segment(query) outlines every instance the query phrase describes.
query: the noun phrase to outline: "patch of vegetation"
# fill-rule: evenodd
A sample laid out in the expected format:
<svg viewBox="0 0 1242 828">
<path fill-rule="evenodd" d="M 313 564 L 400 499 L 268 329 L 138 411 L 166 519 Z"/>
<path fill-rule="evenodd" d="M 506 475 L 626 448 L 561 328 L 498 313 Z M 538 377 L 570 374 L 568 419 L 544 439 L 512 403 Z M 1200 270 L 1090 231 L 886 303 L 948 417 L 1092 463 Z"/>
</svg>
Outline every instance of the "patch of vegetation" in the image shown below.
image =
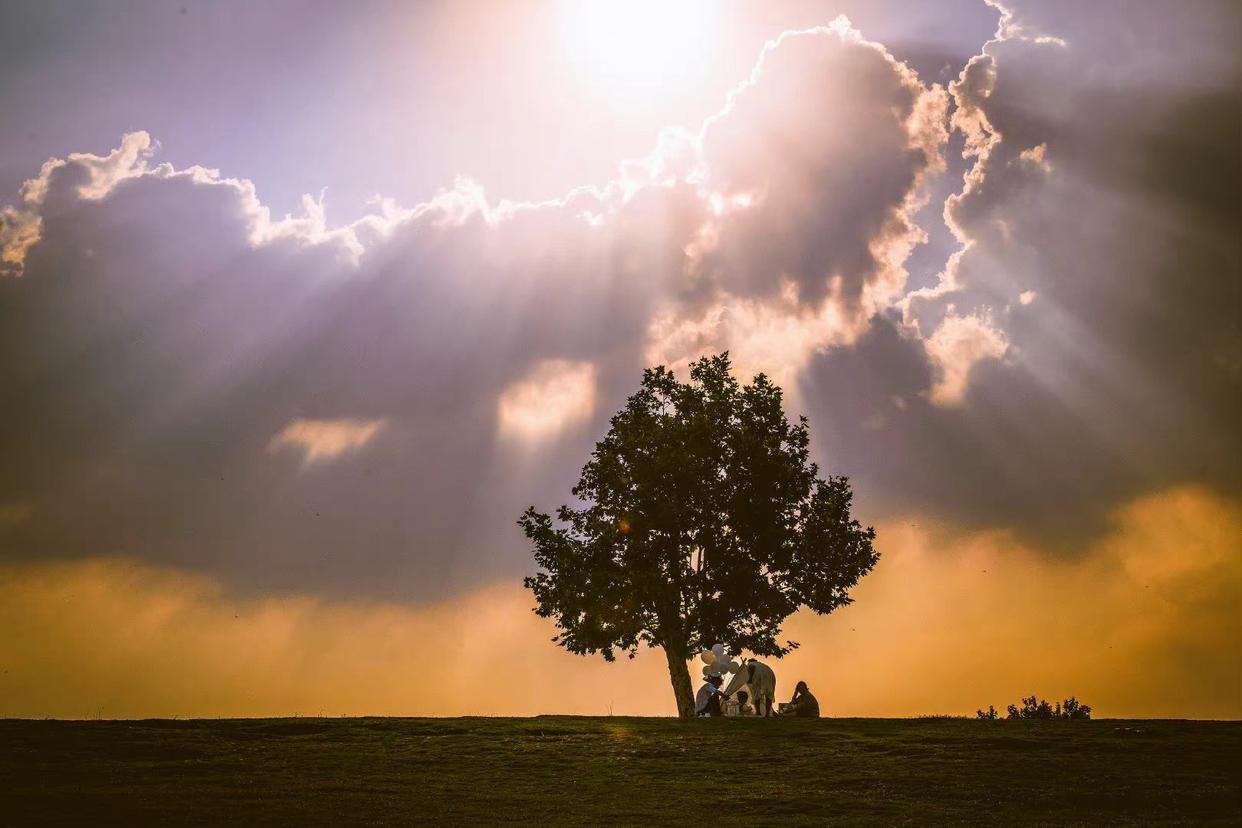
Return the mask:
<svg viewBox="0 0 1242 828">
<path fill-rule="evenodd" d="M 1073 696 L 1054 705 L 1033 695 L 1022 698 L 1022 707 L 1012 704 L 1007 707 L 1007 719 L 1036 720 L 1087 720 L 1091 719 L 1092 707 L 1081 703 Z M 989 704 L 988 711 L 976 710 L 976 720 L 997 720 L 999 715 L 993 706 Z"/>
</svg>

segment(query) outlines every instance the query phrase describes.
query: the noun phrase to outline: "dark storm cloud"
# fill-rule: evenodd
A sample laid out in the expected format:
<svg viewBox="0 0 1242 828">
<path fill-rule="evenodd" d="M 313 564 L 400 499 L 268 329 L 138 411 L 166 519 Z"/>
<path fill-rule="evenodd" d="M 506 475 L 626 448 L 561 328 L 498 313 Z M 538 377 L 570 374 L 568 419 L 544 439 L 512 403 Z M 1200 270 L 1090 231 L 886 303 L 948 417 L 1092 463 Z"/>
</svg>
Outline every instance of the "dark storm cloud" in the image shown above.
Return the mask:
<svg viewBox="0 0 1242 828">
<path fill-rule="evenodd" d="M 395 592 L 431 590 L 462 575 L 482 576 L 521 502 L 513 489 L 500 501 L 505 464 L 496 444 L 496 395 L 545 352 L 597 361 L 607 381 L 614 362 L 635 373 L 648 296 L 643 274 L 658 274 L 661 248 L 646 236 L 635 245 L 623 209 L 615 228 L 567 237 L 566 206 L 539 207 L 506 219 L 488 217 L 467 188 L 379 230 L 357 227 L 358 236 L 383 231 L 388 237 L 354 263 L 353 239 L 267 221 L 246 186 L 201 174 L 153 171 L 121 180 L 102 199 L 81 198 L 77 189 L 89 180 L 86 163 L 71 162 L 52 171 L 40 206 L 41 240 L 28 251 L 23 276 L 0 283 L 5 385 L 3 500 L 31 504 L 31 518 L 4 535 L 6 550 L 63 554 L 126 553 L 250 574 L 259 580 L 378 586 L 401 574 Z M 268 450 L 273 439 L 299 418 L 330 422 L 342 418 L 382 419 L 386 427 L 331 462 L 301 467 L 296 456 Z"/>
<path fill-rule="evenodd" d="M 1184 481 L 1202 481 L 1235 491 L 1242 479 L 1242 449 L 1236 424 L 1242 414 L 1242 257 L 1239 246 L 1239 72 L 1234 53 L 1239 16 L 1232 4 L 1083 4 L 1013 3 L 998 38 L 972 63 L 954 89 L 957 121 L 980 156 L 963 193 L 946 212 L 968 247 L 943 277 L 941 289 L 908 300 L 909 318 L 926 336 L 965 313 L 984 313 L 1007 345 L 1002 359 L 977 362 L 958 406 L 936 406 L 917 396 L 920 384 L 874 390 L 863 378 L 880 362 L 911 366 L 921 361 L 917 335 L 875 332 L 855 350 L 829 353 L 806 373 L 816 415 L 832 434 L 830 456 L 850 469 L 871 496 L 899 509 L 921 509 L 975 525 L 1007 526 L 1064 539 L 1099 523 L 1109 506 L 1138 493 Z M 865 396 L 850 407 L 871 412 L 871 431 L 822 390 L 855 388 Z M 910 402 L 903 410 L 884 397 Z"/>
</svg>

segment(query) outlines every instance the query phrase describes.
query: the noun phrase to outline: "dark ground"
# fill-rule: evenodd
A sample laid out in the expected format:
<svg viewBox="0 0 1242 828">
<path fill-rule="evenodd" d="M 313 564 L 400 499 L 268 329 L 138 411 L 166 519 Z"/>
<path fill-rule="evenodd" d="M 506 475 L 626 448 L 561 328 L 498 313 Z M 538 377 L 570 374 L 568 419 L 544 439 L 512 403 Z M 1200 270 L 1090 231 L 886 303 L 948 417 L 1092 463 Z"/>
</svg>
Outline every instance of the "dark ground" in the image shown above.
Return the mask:
<svg viewBox="0 0 1242 828">
<path fill-rule="evenodd" d="M 513 822 L 552 824 L 810 825 L 828 822 L 867 824 L 1242 824 L 1242 723 L 1166 721 L 990 722 L 956 719 L 698 720 L 545 717 L 530 719 L 314 719 L 90 721 L 0 721 L 0 824 L 78 823 L 247 824 L 359 823 L 478 824 Z"/>
</svg>

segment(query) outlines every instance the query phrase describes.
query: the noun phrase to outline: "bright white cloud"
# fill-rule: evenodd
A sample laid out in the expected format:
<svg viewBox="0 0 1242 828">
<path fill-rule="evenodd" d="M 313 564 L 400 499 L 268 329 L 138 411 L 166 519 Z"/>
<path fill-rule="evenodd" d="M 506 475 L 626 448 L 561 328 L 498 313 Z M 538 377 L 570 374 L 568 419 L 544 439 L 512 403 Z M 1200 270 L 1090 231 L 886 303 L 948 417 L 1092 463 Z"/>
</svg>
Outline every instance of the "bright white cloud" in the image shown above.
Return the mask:
<svg viewBox="0 0 1242 828">
<path fill-rule="evenodd" d="M 841 303 L 831 294 L 814 309 L 798 303 L 796 287 L 789 282 L 778 298 L 764 300 L 742 297 L 724 298 L 695 318 L 673 315 L 658 316 L 652 323 L 645 360 L 649 365 L 662 364 L 679 370 L 700 358 L 725 349 L 729 350 L 738 374 L 747 378 L 763 372 L 780 385 L 789 387 L 796 379 L 797 373 L 815 352 L 850 341 L 859 328 L 844 318 Z"/>
</svg>

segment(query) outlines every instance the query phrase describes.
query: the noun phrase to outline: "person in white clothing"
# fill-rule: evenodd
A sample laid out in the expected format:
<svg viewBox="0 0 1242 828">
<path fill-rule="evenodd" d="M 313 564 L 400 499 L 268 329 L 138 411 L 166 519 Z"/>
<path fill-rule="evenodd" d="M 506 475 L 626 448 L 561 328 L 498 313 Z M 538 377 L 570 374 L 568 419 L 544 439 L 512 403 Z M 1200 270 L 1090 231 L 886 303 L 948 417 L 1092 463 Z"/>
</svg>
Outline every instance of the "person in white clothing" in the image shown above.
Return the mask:
<svg viewBox="0 0 1242 828">
<path fill-rule="evenodd" d="M 756 715 L 763 716 L 774 715 L 773 707 L 776 687 L 775 674 L 769 666 L 752 658 L 747 660 L 734 675 L 724 693 L 725 700 L 736 694 L 744 687 L 748 688 L 755 707 Z"/>
<path fill-rule="evenodd" d="M 708 716 L 713 717 L 722 715 L 721 700 L 719 689 L 724 680 L 718 674 L 706 677 L 704 683 L 696 693 L 695 710 L 697 716 Z"/>
</svg>

